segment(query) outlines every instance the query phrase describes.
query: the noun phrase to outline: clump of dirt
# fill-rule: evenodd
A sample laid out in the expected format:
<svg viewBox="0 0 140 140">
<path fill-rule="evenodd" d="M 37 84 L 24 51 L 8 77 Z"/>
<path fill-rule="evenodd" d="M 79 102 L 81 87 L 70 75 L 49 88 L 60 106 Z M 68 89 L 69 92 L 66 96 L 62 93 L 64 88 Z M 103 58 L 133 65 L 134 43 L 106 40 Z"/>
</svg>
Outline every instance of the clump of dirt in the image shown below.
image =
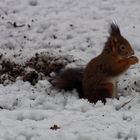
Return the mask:
<svg viewBox="0 0 140 140">
<path fill-rule="evenodd" d="M 50 128 L 50 129 L 55 130 L 59 129 L 61 128 L 57 125 L 55 124 L 51 127 Z"/>
<path fill-rule="evenodd" d="M 28 81 L 29 82 L 33 85 L 35 85 L 38 81 L 39 80 L 43 79 L 43 76 L 38 72 L 33 69 L 28 68 L 24 70 L 22 74 L 22 78 L 19 79 L 22 79 L 24 81 Z"/>
<path fill-rule="evenodd" d="M 38 53 L 27 61 L 24 65 L 17 64 L 9 59 L 4 58 L 3 55 L 0 55 L 0 83 L 5 85 L 16 81 L 17 79 L 18 78 L 19 78 L 24 81 L 28 81 L 33 85 L 34 85 L 40 80 L 44 79 L 44 77 L 49 77 L 51 72 L 57 72 L 61 70 L 63 68 L 69 63 L 75 61 L 70 58 L 60 56 L 56 56 L 53 54 L 48 52 L 46 53 Z"/>
<path fill-rule="evenodd" d="M 71 60 L 67 60 L 69 59 L 65 57 L 57 57 L 52 54 L 46 53 L 42 53 L 38 54 L 39 53 L 35 54 L 35 56 L 30 59 L 26 64 L 26 68 L 27 66 L 34 69 L 38 72 L 40 72 L 44 74 L 46 76 L 47 76 L 52 72 L 56 72 L 63 68 L 66 64 L 72 62 Z"/>
<path fill-rule="evenodd" d="M 0 54 L 0 60 L 1 58 L 0 63 L 0 83 L 4 84 L 8 84 L 9 82 L 12 83 L 10 82 L 15 82 L 16 78 L 24 71 L 24 66 L 22 66 L 13 62 L 10 61 L 10 59 L 4 59 L 2 54 L 1 56 Z"/>
</svg>

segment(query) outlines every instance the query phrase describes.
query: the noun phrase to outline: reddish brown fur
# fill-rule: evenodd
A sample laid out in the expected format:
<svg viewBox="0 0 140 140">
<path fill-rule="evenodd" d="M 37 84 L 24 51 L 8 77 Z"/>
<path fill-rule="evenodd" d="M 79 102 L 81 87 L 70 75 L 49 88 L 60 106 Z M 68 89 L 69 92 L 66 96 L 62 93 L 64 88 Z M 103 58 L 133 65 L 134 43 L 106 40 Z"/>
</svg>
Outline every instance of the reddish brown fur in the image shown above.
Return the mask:
<svg viewBox="0 0 140 140">
<path fill-rule="evenodd" d="M 105 44 L 105 46 L 101 54 L 95 58 L 90 61 L 87 65 L 84 72 L 83 81 L 83 90 L 84 98 L 87 98 L 89 101 L 94 102 L 101 100 L 104 102 L 105 102 L 105 98 L 112 98 L 116 96 L 117 95 L 112 95 L 114 94 L 113 91 L 116 85 L 116 80 L 115 78 L 124 72 L 128 69 L 130 65 L 135 64 L 139 61 L 138 60 L 135 56 L 130 56 L 134 54 L 134 52 L 129 43 L 120 33 L 119 27 L 113 24 L 111 27 L 110 36 Z M 126 47 L 126 51 L 122 52 L 121 51 L 123 50 L 119 50 L 120 45 L 124 45 Z M 114 83 L 111 82 L 112 78 L 114 81 Z"/>
<path fill-rule="evenodd" d="M 103 101 L 104 103 L 106 100 L 106 98 L 112 98 L 116 97 L 116 87 L 117 83 L 116 82 L 116 78 L 128 69 L 130 65 L 135 65 L 138 61 L 137 57 L 131 55 L 134 55 L 134 52 L 131 46 L 127 40 L 121 35 L 119 27 L 115 24 L 111 24 L 110 29 L 110 36 L 109 36 L 107 41 L 101 54 L 90 61 L 87 65 L 84 71 L 83 70 L 73 69 L 67 70 L 62 73 L 60 77 L 56 79 L 56 86 L 61 89 L 63 88 L 64 89 L 68 90 L 74 88 L 78 89 L 80 92 L 81 97 L 88 99 L 90 102 L 94 102 L 95 103 L 99 100 Z"/>
</svg>

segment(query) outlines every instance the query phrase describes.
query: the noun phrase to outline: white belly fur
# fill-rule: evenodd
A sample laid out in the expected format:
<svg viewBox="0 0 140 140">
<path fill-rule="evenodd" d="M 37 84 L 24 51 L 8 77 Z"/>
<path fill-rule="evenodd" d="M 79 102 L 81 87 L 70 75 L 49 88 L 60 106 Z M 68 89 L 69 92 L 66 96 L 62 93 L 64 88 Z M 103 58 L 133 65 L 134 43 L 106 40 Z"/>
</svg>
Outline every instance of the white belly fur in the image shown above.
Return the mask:
<svg viewBox="0 0 140 140">
<path fill-rule="evenodd" d="M 113 84 L 113 91 L 112 98 L 116 98 L 117 96 L 117 79 L 119 78 L 111 78 L 108 82 Z"/>
</svg>

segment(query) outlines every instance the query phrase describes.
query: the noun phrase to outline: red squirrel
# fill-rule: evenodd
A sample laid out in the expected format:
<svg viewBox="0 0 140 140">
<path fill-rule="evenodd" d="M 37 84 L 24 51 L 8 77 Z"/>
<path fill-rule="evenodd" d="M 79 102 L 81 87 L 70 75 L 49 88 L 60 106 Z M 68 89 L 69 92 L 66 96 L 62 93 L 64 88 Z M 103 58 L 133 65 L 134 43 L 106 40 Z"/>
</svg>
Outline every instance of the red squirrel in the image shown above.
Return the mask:
<svg viewBox="0 0 140 140">
<path fill-rule="evenodd" d="M 88 99 L 89 102 L 95 103 L 99 100 L 100 100 L 105 103 L 106 102 L 106 98 L 113 98 L 117 97 L 117 77 L 124 73 L 130 66 L 135 64 L 138 63 L 138 58 L 134 55 L 134 51 L 131 46 L 127 39 L 126 39 L 122 36 L 119 28 L 117 24 L 113 23 L 111 23 L 109 32 L 109 36 L 105 44 L 102 52 L 98 56 L 94 58 L 87 64 L 85 68 L 81 69 L 75 68 L 67 69 L 61 72 L 53 81 L 53 85 L 59 89 L 70 90 L 74 88 L 79 92 L 79 96 L 82 98 Z"/>
</svg>

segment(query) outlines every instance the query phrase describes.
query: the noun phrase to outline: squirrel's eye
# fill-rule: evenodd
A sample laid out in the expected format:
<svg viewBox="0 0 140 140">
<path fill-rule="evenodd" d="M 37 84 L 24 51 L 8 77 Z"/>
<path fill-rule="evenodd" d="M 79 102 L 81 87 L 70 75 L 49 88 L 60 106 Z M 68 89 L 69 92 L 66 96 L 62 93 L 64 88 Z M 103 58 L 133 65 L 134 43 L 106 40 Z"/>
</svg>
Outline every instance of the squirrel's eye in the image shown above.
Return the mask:
<svg viewBox="0 0 140 140">
<path fill-rule="evenodd" d="M 121 50 L 125 50 L 125 46 L 123 45 L 121 45 L 120 48 Z"/>
</svg>

